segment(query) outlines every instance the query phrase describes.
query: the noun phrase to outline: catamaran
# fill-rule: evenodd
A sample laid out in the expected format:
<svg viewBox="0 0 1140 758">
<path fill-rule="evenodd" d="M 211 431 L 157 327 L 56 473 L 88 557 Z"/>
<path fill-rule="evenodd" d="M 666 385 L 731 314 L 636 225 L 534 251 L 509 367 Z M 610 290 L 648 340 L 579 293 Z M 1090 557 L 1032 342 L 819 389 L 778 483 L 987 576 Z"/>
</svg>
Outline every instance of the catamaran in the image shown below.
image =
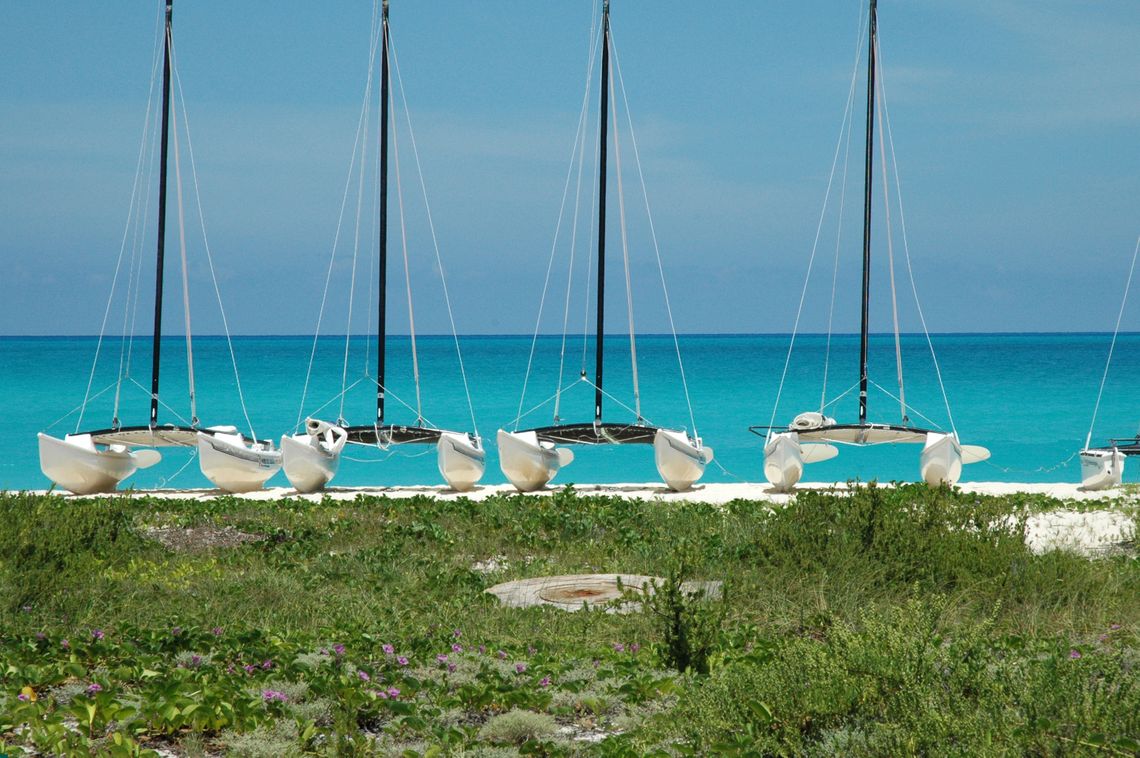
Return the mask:
<svg viewBox="0 0 1140 758">
<path fill-rule="evenodd" d="M 92 397 L 90 379 L 75 431 L 60 439 L 41 432 L 38 436 L 41 470 L 57 485 L 78 495 L 110 491 L 140 468 L 148 468 L 162 460 L 156 447 L 197 447 L 201 472 L 219 488 L 235 493 L 260 488 L 281 466 L 281 454 L 270 441 L 257 439 L 253 431 L 248 437 L 231 425 L 202 427 L 197 416 L 186 248 L 179 147 L 178 112 L 171 98 L 172 69 L 176 78 L 172 25 L 172 0 L 166 0 L 162 50 L 162 101 L 156 261 L 149 420 L 145 425 L 123 426 L 119 419 L 121 388 L 141 385 L 130 377 L 128 353 L 134 338 L 123 334 L 119 375 L 115 383 L 115 403 L 110 427 L 81 432 L 83 413 Z M 168 149 L 171 136 L 173 140 L 181 263 L 183 304 L 189 386 L 190 417 L 177 424 L 160 422 L 160 353 L 162 328 L 166 222 Z M 98 343 L 103 344 L 107 321 L 124 262 L 121 252 Z M 222 309 L 222 320 L 240 394 L 240 384 L 227 322 Z M 137 260 L 128 265 L 129 288 L 137 286 Z M 124 325 L 129 304 L 138 293 L 128 292 L 124 309 Z M 139 162 L 141 170 L 148 137 L 144 136 Z M 213 262 L 206 244 L 207 260 L 213 277 Z M 93 380 L 99 357 L 97 350 L 91 376 Z M 214 282 L 220 310 L 222 302 Z M 136 176 L 135 193 L 140 191 Z M 137 205 L 132 198 L 132 213 Z"/>
<path fill-rule="evenodd" d="M 346 329 L 342 383 L 339 398 L 341 411 L 336 423 L 309 417 L 300 424 L 319 341 L 315 337 L 296 432 L 281 436 L 285 472 L 294 488 L 303 493 L 322 490 L 335 476 L 346 444 L 386 450 L 405 445 L 436 445 L 438 470 L 452 489 L 467 492 L 477 484 L 485 470 L 485 452 L 479 432 L 446 431 L 426 422 L 420 402 L 420 378 L 408 261 L 402 188 L 399 182 L 398 144 L 394 129 L 389 135 L 390 85 L 390 58 L 393 54 L 390 38 L 388 0 L 383 0 L 378 25 L 374 17 L 370 72 L 374 63 L 377 45 L 380 51 L 380 109 L 378 215 L 378 296 L 376 373 L 375 416 L 372 423 L 351 425 L 344 419 L 344 398 L 350 387 L 347 382 L 351 329 Z M 413 371 L 417 407 L 401 402 L 417 414 L 414 424 L 392 424 L 385 419 L 385 402 L 388 391 L 386 368 L 387 337 L 388 199 L 389 141 L 396 147 L 396 173 L 409 319 Z M 438 269 L 473 428 L 475 419 L 438 246 L 428 208 L 428 218 Z M 357 146 L 361 146 L 359 188 L 364 189 L 365 128 L 358 135 Z M 361 124 L 366 124 L 372 90 L 371 73 L 366 89 Z M 329 280 L 327 276 L 320 317 L 328 298 Z M 328 271 L 331 277 L 336 256 L 335 244 Z M 350 316 L 354 289 L 350 286 L 348 302 Z M 358 259 L 354 250 L 353 272 Z M 360 216 L 358 212 L 356 228 L 359 232 Z M 411 143 L 415 153 L 414 134 Z"/>
<path fill-rule="evenodd" d="M 916 294 L 915 302 L 938 377 L 950 425 L 948 431 L 912 425 L 909 415 L 912 411 L 905 399 L 897 302 L 895 297 L 893 244 L 890 232 L 890 197 L 886 201 L 892 306 L 899 391 L 898 397 L 901 419 L 896 423 L 875 423 L 868 420 L 868 356 L 870 309 L 872 179 L 875 143 L 876 93 L 883 88 L 881 76 L 876 70 L 879 55 L 876 0 L 870 0 L 867 28 L 868 48 L 863 225 L 861 310 L 858 393 L 858 420 L 853 423 L 839 423 L 829 415 L 829 407 L 851 390 L 828 402 L 826 398 L 826 382 L 819 409 L 798 414 L 788 426 L 775 426 L 775 419 L 795 341 L 794 330 L 770 425 L 749 427 L 751 431 L 764 437 L 764 474 L 777 491 L 788 491 L 801 479 L 805 464 L 833 459 L 839 452 L 834 444 L 865 446 L 902 443 L 921 444 L 920 473 L 923 480 L 932 486 L 957 483 L 963 464 L 981 461 L 989 457 L 989 451 L 984 447 L 962 444 L 955 429 L 940 371 Z M 889 120 L 884 122 L 879 138 L 884 164 L 883 188 L 886 196 L 888 189 L 883 131 L 889 133 Z M 852 76 L 843 128 L 849 128 L 856 77 Z M 797 330 L 804 301 L 802 295 L 795 322 Z M 903 240 L 909 272 L 909 255 L 904 227 Z M 842 129 L 835 155 L 837 162 L 843 138 Z M 804 289 L 806 295 L 811 273 L 811 263 Z M 836 175 L 833 161 L 832 178 Z M 830 318 L 828 346 L 830 350 Z"/>
<path fill-rule="evenodd" d="M 1084 446 L 1079 455 L 1081 464 L 1082 488 L 1088 490 L 1109 489 L 1120 485 L 1122 481 L 1125 458 L 1140 455 L 1140 434 L 1131 437 L 1111 438 L 1106 446 L 1091 447 L 1092 436 L 1112 359 L 1140 248 L 1140 238 L 1138 238 L 1135 248 L 1108 354 L 1089 429 Z"/>
<path fill-rule="evenodd" d="M 521 491 L 533 491 L 546 486 L 558 471 L 573 460 L 573 452 L 558 445 L 600 445 L 653 444 L 657 470 L 666 485 L 675 490 L 685 490 L 698 480 L 713 457 L 713 451 L 696 436 L 691 404 L 688 409 L 695 433 L 691 436 L 684 430 L 663 428 L 648 423 L 641 414 L 630 280 L 629 255 L 622 188 L 617 112 L 613 113 L 614 142 L 628 313 L 634 401 L 633 420 L 625 422 L 603 421 L 603 402 L 608 396 L 603 387 L 605 321 L 607 158 L 607 128 L 609 121 L 609 99 L 614 93 L 614 79 L 609 68 L 612 46 L 609 0 L 603 0 L 600 41 L 601 61 L 598 146 L 596 298 L 594 378 L 591 383 L 583 366 L 578 384 L 591 384 L 594 390 L 593 421 L 564 423 L 559 414 L 559 400 L 564 390 L 560 365 L 552 425 L 519 430 L 526 393 L 525 380 L 519 411 L 512 430 L 499 429 L 497 438 L 501 469 L 510 482 Z M 588 84 L 574 144 L 580 176 L 585 143 L 584 125 L 589 93 Z M 689 402 L 675 329 L 673 337 L 686 398 Z M 527 371 L 529 380 L 539 328 L 537 324 Z M 673 323 L 666 290 L 665 299 L 671 327 Z M 654 244 L 660 272 L 661 261 L 654 233 Z M 563 333 L 565 341 L 566 325 L 564 316 Z M 567 173 L 567 192 L 571 173 Z M 567 304 L 571 294 L 567 286 Z"/>
</svg>

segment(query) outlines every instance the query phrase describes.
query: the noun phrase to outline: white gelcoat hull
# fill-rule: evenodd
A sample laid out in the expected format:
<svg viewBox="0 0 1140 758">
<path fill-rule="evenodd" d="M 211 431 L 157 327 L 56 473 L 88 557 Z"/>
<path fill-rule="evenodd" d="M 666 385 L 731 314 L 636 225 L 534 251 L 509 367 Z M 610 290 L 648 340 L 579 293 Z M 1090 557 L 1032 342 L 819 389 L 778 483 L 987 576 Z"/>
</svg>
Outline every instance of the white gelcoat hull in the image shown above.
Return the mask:
<svg viewBox="0 0 1140 758">
<path fill-rule="evenodd" d="M 199 463 L 202 473 L 219 488 L 234 493 L 246 492 L 262 488 L 267 480 L 280 470 L 282 463 L 282 452 L 269 446 L 251 446 L 246 444 L 241 435 L 224 433 L 209 434 L 198 432 Z"/>
<path fill-rule="evenodd" d="M 1082 488 L 1086 490 L 1100 490 L 1116 487 L 1121 484 L 1125 457 L 1119 450 L 1085 450 L 1080 453 L 1082 481 Z"/>
<path fill-rule="evenodd" d="M 157 451 L 152 451 L 144 463 L 137 454 L 120 445 L 101 448 L 96 447 L 89 434 L 67 435 L 61 440 L 39 432 L 38 437 L 41 470 L 48 478 L 57 485 L 73 493 L 83 495 L 114 491 L 119 483 L 140 468 L 144 468 L 160 460 Z"/>
<path fill-rule="evenodd" d="M 660 476 L 667 486 L 674 491 L 682 491 L 687 489 L 703 475 L 706 466 L 713 458 L 713 450 L 702 446 L 699 439 L 695 441 L 690 440 L 684 432 L 662 429 L 658 429 L 654 438 L 655 462 Z"/>
<path fill-rule="evenodd" d="M 441 474 L 451 488 L 460 492 L 469 491 L 478 483 L 485 471 L 485 451 L 479 441 L 472 441 L 468 435 L 454 432 L 442 432 L 437 443 L 437 462 Z"/>
<path fill-rule="evenodd" d="M 764 450 L 764 472 L 767 480 L 779 492 L 789 492 L 802 477 L 804 465 L 798 435 L 794 432 L 784 432 L 773 435 L 766 444 Z"/>
<path fill-rule="evenodd" d="M 926 436 L 926 440 L 920 458 L 920 477 L 929 485 L 935 487 L 945 484 L 950 485 L 956 484 L 960 478 L 962 469 L 962 449 L 956 434 L 952 433 L 948 434 L 929 432 Z"/>
<path fill-rule="evenodd" d="M 291 484 L 299 493 L 310 493 L 320 491 L 332 480 L 338 470 L 340 457 L 348 436 L 342 427 L 313 419 L 306 419 L 306 433 L 291 435 L 283 435 L 281 439 L 281 454 L 284 471 Z"/>
<path fill-rule="evenodd" d="M 519 432 L 510 432 L 500 429 L 497 434 L 497 441 L 501 469 L 509 481 L 519 490 L 525 492 L 535 491 L 546 486 L 562 467 L 574 459 L 570 450 L 556 448 L 552 443 L 540 443 L 533 431 Z"/>
</svg>

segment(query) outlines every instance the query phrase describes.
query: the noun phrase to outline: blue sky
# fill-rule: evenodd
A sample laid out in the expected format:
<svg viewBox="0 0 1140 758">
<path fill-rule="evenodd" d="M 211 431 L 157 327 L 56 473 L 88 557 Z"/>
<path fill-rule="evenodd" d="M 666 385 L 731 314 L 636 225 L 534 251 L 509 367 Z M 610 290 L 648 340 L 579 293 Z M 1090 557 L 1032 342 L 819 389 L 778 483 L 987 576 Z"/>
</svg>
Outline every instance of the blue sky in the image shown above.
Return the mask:
<svg viewBox="0 0 1140 758">
<path fill-rule="evenodd" d="M 1111 330 L 1140 220 L 1140 6 L 1135 0 L 880 0 L 881 44 L 911 252 L 928 324 L 933 331 Z M 613 25 L 678 327 L 684 332 L 785 332 L 791 329 L 820 210 L 851 73 L 862 0 L 674 2 L 670 0 L 614 0 Z M 370 3 L 239 3 L 199 0 L 175 3 L 175 33 L 207 223 L 231 326 L 238 334 L 312 333 L 335 230 L 367 67 Z M 582 95 L 592 8 L 589 0 L 554 2 L 518 0 L 393 0 L 392 27 L 460 332 L 529 334 L 534 324 Z M 0 294 L 6 305 L 2 334 L 90 334 L 98 330 L 127 212 L 149 82 L 157 2 L 88 3 L 2 0 L 3 81 L 0 85 Z M 630 219 L 639 330 L 666 329 L 643 221 Z M 836 331 L 857 331 L 858 228 L 844 230 Z M 426 258 L 417 263 L 417 326 L 425 332 L 448 329 Z M 825 329 L 833 243 L 824 242 L 802 326 Z M 191 264 L 198 330 L 220 330 L 203 267 Z M 884 268 L 875 273 L 875 328 L 888 329 Z M 620 326 L 617 226 L 611 226 L 613 314 Z M 423 223 L 412 220 L 413 256 L 431 256 Z M 853 159 L 849 199 L 861 193 L 861 164 Z M 636 174 L 626 173 L 627 203 L 637 209 Z M 902 291 L 903 329 L 919 329 Z M 410 166 L 404 168 L 409 197 L 418 192 Z M 1123 326 L 1140 330 L 1140 304 Z M 166 291 L 178 292 L 174 269 Z"/>
</svg>

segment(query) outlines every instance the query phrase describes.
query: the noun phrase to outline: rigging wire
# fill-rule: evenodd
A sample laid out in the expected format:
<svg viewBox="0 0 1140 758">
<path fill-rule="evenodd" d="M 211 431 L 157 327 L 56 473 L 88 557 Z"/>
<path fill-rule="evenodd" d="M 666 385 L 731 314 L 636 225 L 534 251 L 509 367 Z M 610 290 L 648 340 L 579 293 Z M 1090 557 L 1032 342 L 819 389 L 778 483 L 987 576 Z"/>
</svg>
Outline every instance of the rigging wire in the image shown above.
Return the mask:
<svg viewBox="0 0 1140 758">
<path fill-rule="evenodd" d="M 426 183 L 413 128 L 397 56 L 394 44 L 389 40 L 390 47 L 408 130 L 408 135 L 417 171 L 436 262 L 440 277 L 441 286 L 448 315 L 472 425 L 472 431 L 478 436 L 477 423 L 454 316 L 441 257 L 438 240 L 427 192 Z M 413 331 L 413 358 L 415 361 L 414 338 Z M 409 310 L 411 301 L 411 294 L 409 289 Z M 419 385 L 417 380 L 417 396 L 419 391 Z M 397 175 L 399 171 L 397 159 Z M 400 226 L 403 228 L 403 219 Z"/>
<path fill-rule="evenodd" d="M 178 218 L 178 226 L 180 249 L 181 275 L 186 354 L 187 358 L 188 382 L 191 425 L 197 427 L 198 419 L 196 411 L 195 380 L 193 354 L 189 286 L 187 267 L 185 224 L 182 181 L 180 166 L 180 154 L 178 134 L 177 108 L 171 108 L 170 116 L 175 168 L 175 177 Z"/>
<path fill-rule="evenodd" d="M 563 315 L 562 334 L 553 417 L 554 423 L 560 422 L 560 402 L 563 386 L 566 350 L 569 334 L 568 323 L 578 236 L 582 183 L 585 165 L 586 126 L 588 119 L 588 105 L 592 82 L 592 75 L 598 38 L 595 34 L 597 19 L 597 6 L 593 5 L 592 10 L 590 39 L 591 47 L 587 72 L 585 92 L 579 118 L 577 146 L 577 171 L 573 219 L 571 225 L 570 255 L 567 265 L 567 281 Z M 585 335 L 583 335 L 583 371 L 585 366 Z M 587 258 L 589 261 L 589 247 L 590 235 L 587 231 Z"/>
<path fill-rule="evenodd" d="M 633 391 L 635 408 L 634 413 L 639 423 L 642 419 L 641 411 L 637 357 L 629 254 L 628 237 L 621 164 L 620 137 L 618 130 L 617 103 L 612 76 L 610 82 L 602 84 L 609 87 L 611 100 L 615 103 L 611 116 L 614 133 L 615 172 L 617 181 L 620 225 L 626 292 L 627 315 L 629 327 L 629 334 Z"/>
<path fill-rule="evenodd" d="M 358 122 L 337 221 L 320 306 L 300 404 L 294 430 L 299 429 L 310 384 L 320 333 L 342 229 L 346 207 L 361 141 L 366 138 L 366 116 L 369 110 L 376 55 L 379 39 L 377 30 L 379 14 L 379 0 L 374 0 L 368 71 L 364 95 Z M 342 396 L 344 393 L 344 378 L 342 378 Z"/>
<path fill-rule="evenodd" d="M 176 59 L 173 39 L 171 45 L 172 69 L 177 86 L 178 97 L 181 104 L 183 116 L 183 128 L 185 132 L 199 223 L 202 233 L 203 246 L 223 327 L 235 381 L 235 386 L 244 417 L 252 438 L 256 440 L 257 436 L 249 414 L 243 391 L 231 335 L 221 295 L 211 249 L 208 241 L 191 134 L 189 118 L 185 103 L 184 92 L 178 70 L 173 64 Z"/>
<path fill-rule="evenodd" d="M 885 77 L 885 65 L 879 65 L 879 90 L 881 97 L 883 112 L 883 125 L 891 155 L 891 165 L 895 181 L 901 235 L 908 276 L 916 308 L 932 360 L 951 430 L 955 434 L 957 433 L 944 383 L 940 365 L 937 358 L 918 294 L 910 256 L 899 170 L 894 145 L 887 97 Z M 883 61 L 878 38 L 876 38 L 876 56 L 879 61 Z"/>
<path fill-rule="evenodd" d="M 1140 251 L 1140 237 L 1138 237 L 1132 258 L 1126 283 L 1107 358 L 1096 400 L 1089 429 L 1084 448 L 1088 449 L 1094 429 L 1099 409 L 1116 343 L 1132 280 L 1136 265 L 1137 256 Z"/>
<path fill-rule="evenodd" d="M 693 437 L 699 437 L 681 354 L 678 337 L 664 272 L 660 249 L 648 197 L 647 187 L 632 119 L 632 113 L 630 107 L 613 32 L 611 27 L 611 47 L 617 79 L 620 87 L 630 133 L 630 138 L 647 215 L 648 225 L 653 246 L 665 305 L 679 370 L 683 391 L 687 406 Z"/>
<path fill-rule="evenodd" d="M 891 298 L 893 333 L 895 346 L 897 379 L 899 390 L 900 415 L 904 424 L 908 422 L 904 382 L 895 275 L 895 268 L 893 250 L 893 234 L 891 221 L 888 171 L 895 167 L 888 165 L 886 156 L 884 130 L 880 128 L 879 137 L 880 159 L 884 169 L 880 172 L 884 202 L 884 215 L 888 256 L 888 266 Z M 883 106 L 881 94 L 881 83 L 882 71 L 880 66 L 876 82 L 880 95 L 877 101 L 878 119 L 883 122 Z"/>
<path fill-rule="evenodd" d="M 570 163 L 567 169 L 560 206 L 543 286 L 540 297 L 540 302 L 527 363 L 518 409 L 512 428 L 517 431 L 521 418 L 530 376 L 532 371 L 537 342 L 546 298 L 549 286 L 554 259 L 565 211 L 566 203 L 569 193 L 570 182 L 573 175 L 575 160 L 584 117 L 580 116 L 577 129 L 572 144 Z M 588 96 L 593 66 L 593 55 L 591 54 L 586 77 L 586 90 L 582 102 L 582 110 L 588 108 Z M 591 52 L 595 49 L 595 42 L 591 38 Z"/>
<path fill-rule="evenodd" d="M 845 109 L 844 118 L 836 144 L 826 190 L 823 206 L 821 210 L 802 291 L 800 297 L 788 350 L 785 360 L 771 416 L 766 439 L 771 436 L 771 430 L 775 425 L 775 420 L 791 360 L 799 325 L 817 251 L 822 228 L 826 213 L 835 176 L 838 159 L 843 142 L 844 129 L 843 125 L 849 117 L 852 106 L 858 73 L 858 65 L 860 58 L 858 51 L 863 39 L 863 15 L 861 10 L 860 15 L 860 31 L 855 62 L 849 87 L 848 103 Z"/>
<path fill-rule="evenodd" d="M 88 380 L 76 425 L 76 434 L 80 430 L 93 383 L 109 317 L 133 220 L 139 186 L 151 112 L 154 102 L 154 85 L 157 62 L 163 56 L 156 52 L 152 66 L 146 113 L 143 122 L 143 134 L 136 162 L 136 169 L 133 181 L 127 219 L 120 244 L 120 248 L 104 313 Z M 118 416 L 118 387 L 115 396 L 114 417 Z M 158 47 L 158 40 L 164 32 L 156 32 L 156 50 Z M 122 353 L 120 359 L 120 384 L 122 377 Z M 129 291 L 124 308 L 129 306 Z"/>
</svg>

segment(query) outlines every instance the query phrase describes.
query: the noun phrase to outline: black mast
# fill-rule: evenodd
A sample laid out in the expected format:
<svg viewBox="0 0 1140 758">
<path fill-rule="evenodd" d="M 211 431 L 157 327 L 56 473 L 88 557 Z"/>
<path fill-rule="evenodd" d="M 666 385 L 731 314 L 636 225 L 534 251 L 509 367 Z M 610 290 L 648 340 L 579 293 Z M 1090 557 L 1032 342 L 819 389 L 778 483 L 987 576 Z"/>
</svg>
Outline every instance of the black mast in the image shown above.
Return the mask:
<svg viewBox="0 0 1140 758">
<path fill-rule="evenodd" d="M 603 394 L 602 386 L 603 376 L 604 307 L 605 259 L 606 170 L 609 63 L 609 0 L 603 0 L 603 39 L 600 96 L 599 183 L 598 252 L 597 283 L 596 350 L 595 385 L 595 423 L 601 423 Z"/>
<path fill-rule="evenodd" d="M 875 99 L 875 75 L 877 28 L 876 12 L 877 0 L 870 0 L 867 97 L 866 139 L 864 210 L 862 291 L 862 308 L 860 352 L 859 419 L 860 424 L 866 423 L 867 413 L 867 394 L 868 376 L 867 365 L 869 326 L 869 297 L 871 246 L 871 217 L 874 119 Z"/>
<path fill-rule="evenodd" d="M 382 50 L 380 172 L 379 247 L 377 385 L 376 426 L 382 425 L 384 418 L 385 384 L 386 304 L 387 213 L 387 202 L 389 91 L 388 24 L 389 4 L 388 0 L 383 0 L 382 21 Z"/>
<path fill-rule="evenodd" d="M 170 53 L 172 29 L 172 0 L 166 0 L 166 13 L 164 38 L 163 97 L 162 106 L 161 157 L 157 236 L 155 300 L 153 335 L 151 399 L 149 425 L 152 429 L 157 425 L 159 397 L 161 327 L 163 298 L 165 226 L 166 214 L 167 165 L 170 97 L 171 63 Z"/>
</svg>

